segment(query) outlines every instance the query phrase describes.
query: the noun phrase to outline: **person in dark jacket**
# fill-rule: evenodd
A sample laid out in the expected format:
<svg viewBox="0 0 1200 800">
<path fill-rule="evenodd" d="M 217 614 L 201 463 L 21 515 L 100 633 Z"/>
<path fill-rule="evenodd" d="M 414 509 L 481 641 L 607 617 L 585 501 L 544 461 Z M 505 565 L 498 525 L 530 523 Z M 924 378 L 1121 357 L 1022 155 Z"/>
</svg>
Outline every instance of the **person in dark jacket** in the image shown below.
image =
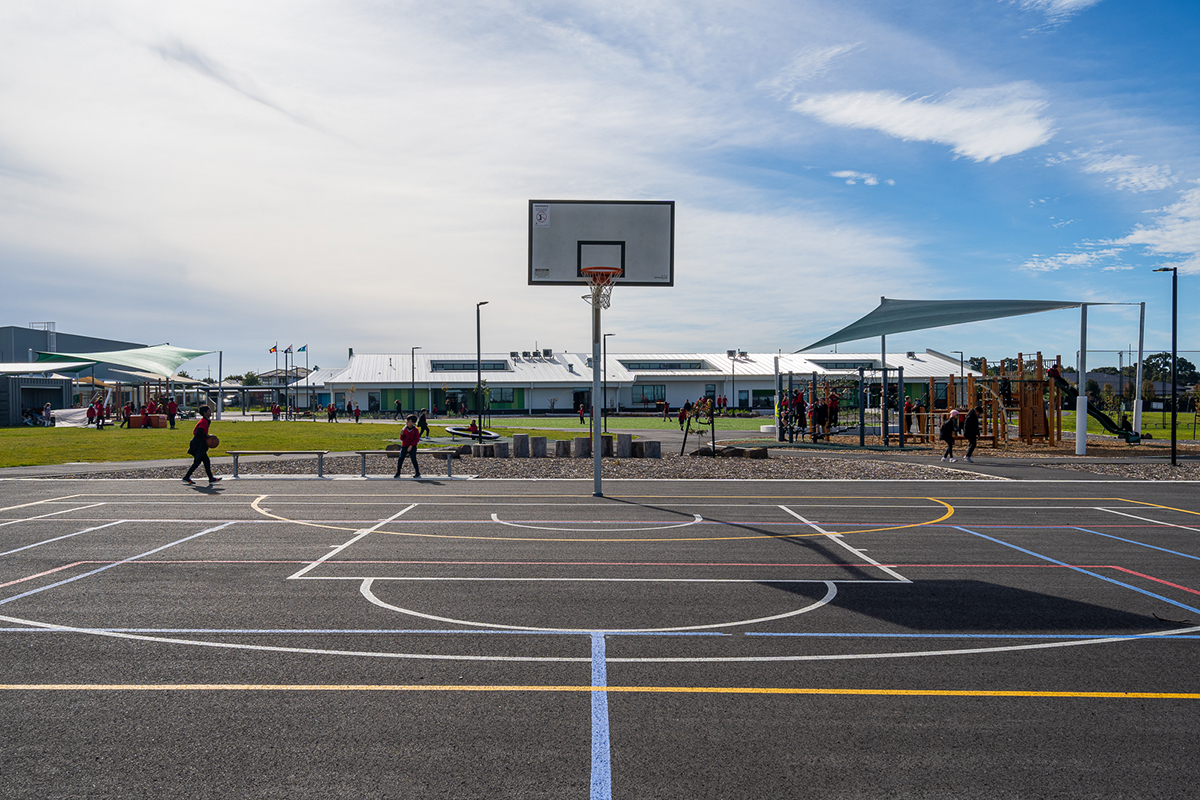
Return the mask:
<svg viewBox="0 0 1200 800">
<path fill-rule="evenodd" d="M 981 424 L 982 406 L 976 406 L 969 411 L 963 423 L 962 428 L 963 436 L 967 439 L 968 445 L 968 449 L 965 456 L 965 460 L 970 463 L 974 463 L 971 457 L 976 447 L 978 439 L 981 433 Z"/>
<path fill-rule="evenodd" d="M 401 448 L 396 470 L 395 478 L 401 477 L 401 473 L 404 462 L 407 457 L 411 457 L 414 470 L 414 478 L 421 478 L 419 466 L 417 460 L 417 447 L 420 440 L 420 430 L 416 427 L 417 416 L 409 414 L 406 419 L 406 425 L 402 430 L 400 438 Z"/>
<path fill-rule="evenodd" d="M 952 409 L 946 420 L 941 426 L 939 432 L 939 439 L 946 443 L 946 450 L 942 457 L 942 461 L 954 462 L 957 460 L 953 455 L 954 439 L 959 427 L 959 413 L 957 409 Z"/>
<path fill-rule="evenodd" d="M 193 463 L 183 478 L 184 483 L 190 485 L 195 484 L 191 477 L 194 471 L 202 464 L 205 469 L 210 485 L 220 481 L 220 477 L 214 477 L 208 453 L 208 442 L 210 418 L 211 411 L 209 406 L 203 405 L 198 408 L 198 412 L 201 416 L 194 429 L 192 438 L 189 444 L 188 453 L 194 457 Z"/>
</svg>

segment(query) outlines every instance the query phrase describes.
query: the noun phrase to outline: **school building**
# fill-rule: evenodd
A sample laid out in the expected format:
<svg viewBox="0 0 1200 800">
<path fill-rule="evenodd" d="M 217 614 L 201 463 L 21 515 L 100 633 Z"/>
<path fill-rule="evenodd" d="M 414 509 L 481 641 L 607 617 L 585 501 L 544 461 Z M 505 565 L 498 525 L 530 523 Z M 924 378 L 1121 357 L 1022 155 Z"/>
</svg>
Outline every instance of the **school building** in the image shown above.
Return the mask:
<svg viewBox="0 0 1200 800">
<path fill-rule="evenodd" d="M 293 401 L 298 407 L 335 405 L 340 409 L 357 402 L 363 412 L 428 409 L 444 413 L 449 409 L 476 409 L 477 365 L 482 377 L 483 405 L 493 414 L 569 414 L 591 405 L 593 368 L 601 371 L 603 406 L 611 411 L 660 411 L 664 402 L 674 409 L 702 397 L 725 397 L 729 407 L 772 415 L 776 388 L 776 358 L 785 391 L 790 373 L 793 386 L 836 386 L 845 403 L 856 404 L 861 368 L 869 402 L 878 405 L 882 364 L 879 353 L 772 354 L 731 351 L 716 353 L 608 353 L 607 364 L 593 365 L 590 354 L 541 350 L 483 354 L 480 362 L 475 353 L 392 353 L 352 355 L 346 367 L 319 370 L 292 385 Z M 895 390 L 902 369 L 906 395 L 918 400 L 929 393 L 930 378 L 934 379 L 933 403 L 944 405 L 948 388 L 967 374 L 981 375 L 963 367 L 959 358 L 930 350 L 886 355 L 889 385 Z"/>
</svg>

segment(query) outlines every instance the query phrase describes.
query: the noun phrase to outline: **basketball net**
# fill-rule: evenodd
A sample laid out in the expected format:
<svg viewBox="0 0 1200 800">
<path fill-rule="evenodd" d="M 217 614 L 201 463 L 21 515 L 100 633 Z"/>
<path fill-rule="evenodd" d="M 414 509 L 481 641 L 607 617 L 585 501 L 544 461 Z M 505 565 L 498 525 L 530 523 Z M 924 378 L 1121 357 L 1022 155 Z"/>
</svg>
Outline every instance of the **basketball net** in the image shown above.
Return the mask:
<svg viewBox="0 0 1200 800">
<path fill-rule="evenodd" d="M 593 306 L 605 309 L 610 308 L 611 294 L 616 278 L 620 276 L 622 270 L 618 267 L 595 266 L 582 268 L 581 271 L 588 281 L 591 292 L 590 297 L 584 296 Z"/>
</svg>

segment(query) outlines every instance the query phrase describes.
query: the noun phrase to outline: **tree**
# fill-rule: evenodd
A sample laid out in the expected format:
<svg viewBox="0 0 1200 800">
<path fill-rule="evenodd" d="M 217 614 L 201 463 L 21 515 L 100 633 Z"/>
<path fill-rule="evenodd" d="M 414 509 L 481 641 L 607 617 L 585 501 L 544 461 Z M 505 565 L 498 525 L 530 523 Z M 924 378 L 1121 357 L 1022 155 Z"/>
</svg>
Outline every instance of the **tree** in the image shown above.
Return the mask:
<svg viewBox="0 0 1200 800">
<path fill-rule="evenodd" d="M 1143 376 L 1148 379 L 1158 381 L 1171 381 L 1171 353 L 1163 352 L 1146 357 L 1143 362 Z M 1177 361 L 1177 382 L 1181 385 L 1196 383 L 1200 376 L 1195 365 L 1186 359 L 1181 357 Z"/>
<path fill-rule="evenodd" d="M 1111 384 L 1105 384 L 1102 388 L 1100 394 L 1104 409 L 1109 410 L 1115 410 L 1117 407 L 1117 399 L 1115 390 Z"/>
<path fill-rule="evenodd" d="M 224 380 L 228 382 L 237 383 L 243 382 L 244 376 L 242 375 L 227 375 Z"/>
<path fill-rule="evenodd" d="M 177 377 L 191 380 L 193 379 L 188 372 L 181 370 L 176 373 Z"/>
<path fill-rule="evenodd" d="M 977 371 L 982 371 L 983 363 L 982 357 L 971 357 L 966 360 L 967 366 L 971 369 Z"/>
<path fill-rule="evenodd" d="M 252 371 L 247 371 L 242 378 L 243 385 L 248 386 L 258 386 L 262 385 L 258 375 Z"/>
<path fill-rule="evenodd" d="M 1091 402 L 1095 403 L 1099 400 L 1100 394 L 1100 387 L 1098 382 L 1094 379 L 1088 379 L 1085 385 L 1086 389 L 1086 393 Z"/>
<path fill-rule="evenodd" d="M 1142 397 L 1143 401 L 1147 402 L 1154 401 L 1156 394 L 1154 384 L 1151 380 L 1144 379 L 1142 385 Z"/>
<path fill-rule="evenodd" d="M 1090 370 L 1089 371 L 1097 373 L 1117 376 L 1119 373 L 1116 367 L 1107 366 L 1105 367 L 1097 367 Z"/>
</svg>

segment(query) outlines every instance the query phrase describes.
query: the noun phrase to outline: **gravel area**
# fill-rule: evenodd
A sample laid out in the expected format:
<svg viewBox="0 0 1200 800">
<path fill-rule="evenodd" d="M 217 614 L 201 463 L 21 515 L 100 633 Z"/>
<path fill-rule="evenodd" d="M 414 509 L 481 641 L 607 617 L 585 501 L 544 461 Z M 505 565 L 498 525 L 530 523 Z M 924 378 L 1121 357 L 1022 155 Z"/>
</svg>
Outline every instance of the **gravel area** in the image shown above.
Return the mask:
<svg viewBox="0 0 1200 800">
<path fill-rule="evenodd" d="M 1081 471 L 1099 475 L 1136 480 L 1177 481 L 1200 481 L 1200 462 L 1184 462 L 1172 467 L 1169 463 L 1138 464 L 1120 463 L 1081 463 L 1077 464 L 1065 463 L 1046 464 L 1045 467 L 1060 470 Z"/>
<path fill-rule="evenodd" d="M 917 479 L 992 480 L 990 476 L 929 465 L 916 465 L 880 459 L 843 459 L 827 457 L 775 457 L 767 459 L 712 458 L 665 454 L 662 459 L 603 459 L 601 472 L 605 478 L 714 479 L 870 479 L 878 480 Z M 590 478 L 594 475 L 592 459 L 505 459 L 468 457 L 454 460 L 453 473 L 485 478 Z M 243 458 L 239 465 L 239 473 L 245 475 L 276 475 L 315 474 L 316 466 L 313 458 L 249 461 Z M 180 478 L 185 470 L 181 467 L 131 468 L 125 470 L 79 474 L 79 478 Z M 361 464 L 359 456 L 326 456 L 324 463 L 325 473 L 332 475 L 359 475 Z M 382 457 L 370 456 L 367 463 L 367 475 L 391 475 L 395 468 L 395 461 Z M 420 459 L 427 476 L 445 475 L 442 461 L 425 457 Z M 215 466 L 217 475 L 229 474 L 229 467 Z M 405 475 L 411 475 L 411 465 L 405 464 Z M 205 480 L 201 471 L 198 481 Z"/>
</svg>

